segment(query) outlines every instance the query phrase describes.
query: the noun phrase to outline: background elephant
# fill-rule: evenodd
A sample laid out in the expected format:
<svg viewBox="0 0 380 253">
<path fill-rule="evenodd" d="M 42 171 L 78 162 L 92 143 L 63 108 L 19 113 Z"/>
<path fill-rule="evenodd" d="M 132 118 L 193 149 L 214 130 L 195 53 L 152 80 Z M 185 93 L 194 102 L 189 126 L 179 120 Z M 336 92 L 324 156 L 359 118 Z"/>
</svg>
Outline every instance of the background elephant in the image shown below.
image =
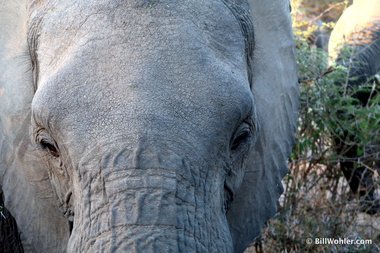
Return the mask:
<svg viewBox="0 0 380 253">
<path fill-rule="evenodd" d="M 311 24 L 314 25 L 316 28 L 314 32 L 308 37 L 308 41 L 307 41 L 310 46 L 313 47 L 321 49 L 327 51 L 328 44 L 329 38 L 329 33 L 325 27 L 323 25 L 323 21 L 319 19 L 317 19 Z"/>
<path fill-rule="evenodd" d="M 294 47 L 288 0 L 276 1 L 261 0 L 243 1 L 198 0 L 182 1 L 119 0 L 105 1 L 48 1 L 6 0 L 0 7 L 0 146 L 1 150 L 0 177 L 5 196 L 5 204 L 17 221 L 26 252 L 242 252 L 259 233 L 263 224 L 276 213 L 276 201 L 283 190 L 281 179 L 287 172 L 286 160 L 291 150 L 297 115 L 298 93 Z"/>
<path fill-rule="evenodd" d="M 332 32 L 329 43 L 329 55 L 337 64 L 347 66 L 348 68 L 348 78 L 346 84 L 348 88 L 362 85 L 380 71 L 380 0 L 363 0 L 355 2 L 343 13 Z M 349 182 L 350 187 L 354 193 L 358 193 L 369 202 L 365 208 L 368 213 L 376 213 L 379 208 L 379 200 L 376 200 L 375 192 L 376 184 L 374 185 L 373 179 L 374 175 L 373 170 L 379 170 L 379 161 L 372 161 L 365 166 L 357 166 L 359 154 L 355 146 L 349 149 L 345 154 L 341 162 L 342 171 Z M 379 89 L 379 83 L 373 90 L 368 92 L 357 92 L 353 95 L 365 106 L 370 97 L 376 95 Z M 348 149 L 344 141 L 337 140 L 338 152 L 343 152 Z M 355 136 L 349 136 L 347 133 L 343 140 L 355 142 Z"/>
</svg>

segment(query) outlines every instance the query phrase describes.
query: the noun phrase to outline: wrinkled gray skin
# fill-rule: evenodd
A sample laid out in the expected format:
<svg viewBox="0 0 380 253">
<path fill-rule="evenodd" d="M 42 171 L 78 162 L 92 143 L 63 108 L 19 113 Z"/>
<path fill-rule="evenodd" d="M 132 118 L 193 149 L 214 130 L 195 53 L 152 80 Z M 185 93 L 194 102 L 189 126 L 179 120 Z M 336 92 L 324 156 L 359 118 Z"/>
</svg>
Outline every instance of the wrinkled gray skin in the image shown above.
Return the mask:
<svg viewBox="0 0 380 253">
<path fill-rule="evenodd" d="M 329 44 L 329 55 L 337 64 L 346 66 L 349 70 L 347 82 L 347 86 L 356 86 L 361 85 L 380 71 L 380 0 L 360 0 L 353 3 L 341 16 L 332 32 Z M 363 166 L 357 168 L 356 164 L 358 159 L 362 155 L 357 153 L 356 147 L 352 147 L 349 151 L 345 153 L 347 159 L 343 159 L 340 163 L 343 172 L 348 181 L 353 192 L 363 196 L 368 203 L 364 205 L 367 213 L 373 214 L 380 211 L 380 204 L 378 198 L 375 194 L 376 187 L 375 183 L 378 177 L 373 173 L 374 169 L 380 172 L 380 163 L 379 159 L 373 163 L 367 163 L 367 167 Z M 366 106 L 369 98 L 379 92 L 379 83 L 372 92 L 359 92 L 353 95 L 360 101 L 363 106 Z M 340 153 L 348 148 L 344 142 L 337 139 L 338 153 Z M 348 139 L 348 143 L 357 141 L 356 136 L 349 136 L 346 133 L 343 139 Z M 370 144 L 367 149 L 371 150 Z"/>
<path fill-rule="evenodd" d="M 293 39 L 289 15 L 289 2 L 261 0 L 245 1 L 198 0 L 180 1 L 113 0 L 109 1 L 37 1 L 31 4 L 24 0 L 7 0 L 1 4 L 0 36 L 0 127 L 1 149 L 0 174 L 7 207 L 17 220 L 27 252 L 242 252 L 259 233 L 262 226 L 276 211 L 276 201 L 282 192 L 281 179 L 287 172 L 286 159 L 290 153 L 297 115 L 298 93 Z"/>
</svg>

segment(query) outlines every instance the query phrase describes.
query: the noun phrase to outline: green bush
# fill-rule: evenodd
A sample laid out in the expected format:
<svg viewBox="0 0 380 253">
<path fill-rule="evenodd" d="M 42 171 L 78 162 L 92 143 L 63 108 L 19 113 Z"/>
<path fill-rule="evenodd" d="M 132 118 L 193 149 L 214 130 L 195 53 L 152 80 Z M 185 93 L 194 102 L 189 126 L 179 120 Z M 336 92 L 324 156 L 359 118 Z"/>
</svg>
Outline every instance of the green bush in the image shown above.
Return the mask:
<svg viewBox="0 0 380 253">
<path fill-rule="evenodd" d="M 365 106 L 352 96 L 359 91 L 372 93 L 376 85 L 371 81 L 357 87 L 348 87 L 347 82 L 347 74 L 349 66 L 328 66 L 328 57 L 326 52 L 318 49 L 311 49 L 307 43 L 307 38 L 313 29 L 300 30 L 300 21 L 295 21 L 294 25 L 297 54 L 297 62 L 299 67 L 300 103 L 298 126 L 295 136 L 297 142 L 289 159 L 289 166 L 290 172 L 284 179 L 285 192 L 279 202 L 279 213 L 268 224 L 262 235 L 257 239 L 256 244 L 263 244 L 266 252 L 380 252 L 380 246 L 375 238 L 370 238 L 362 232 L 361 226 L 357 222 L 357 218 L 361 212 L 359 196 L 354 195 L 350 190 L 346 181 L 339 167 L 339 162 L 348 150 L 355 148 L 360 156 L 357 161 L 357 166 L 369 166 L 380 160 L 380 138 L 379 134 L 380 116 L 380 95 L 373 95 Z M 335 245 L 314 243 L 314 238 L 373 239 L 372 244 L 366 244 L 357 245 L 349 244 Z M 344 143 L 346 148 L 337 154 L 336 140 Z M 293 4 L 293 13 L 299 11 L 300 0 L 295 0 Z M 313 243 L 308 244 L 307 238 L 312 238 Z M 375 182 L 375 186 L 379 187 L 379 182 Z"/>
</svg>

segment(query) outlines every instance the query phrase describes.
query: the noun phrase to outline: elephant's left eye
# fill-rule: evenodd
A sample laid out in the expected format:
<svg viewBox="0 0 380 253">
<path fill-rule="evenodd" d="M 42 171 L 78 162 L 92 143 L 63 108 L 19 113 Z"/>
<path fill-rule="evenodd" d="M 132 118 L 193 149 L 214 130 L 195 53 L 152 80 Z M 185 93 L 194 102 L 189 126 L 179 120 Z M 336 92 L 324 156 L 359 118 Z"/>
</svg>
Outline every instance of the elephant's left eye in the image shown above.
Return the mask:
<svg viewBox="0 0 380 253">
<path fill-rule="evenodd" d="M 44 140 L 43 139 L 40 143 L 40 145 L 42 149 L 47 151 L 50 155 L 56 158 L 58 158 L 60 155 L 56 147 L 52 144 Z"/>
</svg>

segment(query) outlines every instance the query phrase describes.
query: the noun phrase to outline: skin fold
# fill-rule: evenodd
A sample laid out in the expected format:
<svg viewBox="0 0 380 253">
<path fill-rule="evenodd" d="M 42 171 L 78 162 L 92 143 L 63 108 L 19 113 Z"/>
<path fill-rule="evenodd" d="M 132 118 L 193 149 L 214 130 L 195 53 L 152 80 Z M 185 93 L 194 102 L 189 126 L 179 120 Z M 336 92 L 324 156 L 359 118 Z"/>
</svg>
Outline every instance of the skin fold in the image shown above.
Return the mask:
<svg viewBox="0 0 380 253">
<path fill-rule="evenodd" d="M 5 195 L 5 204 L 17 221 L 25 251 L 30 252 L 242 252 L 260 232 L 262 225 L 276 213 L 276 201 L 282 192 L 281 178 L 287 173 L 286 158 L 290 154 L 297 115 L 298 93 L 295 60 L 288 1 L 185 1 L 78 1 L 21 1 L 9 1 L 0 8 L 9 14 L 1 18 L 1 45 L 5 45 L 0 52 L 1 95 L 0 134 L 1 146 L 0 177 Z"/>
</svg>

